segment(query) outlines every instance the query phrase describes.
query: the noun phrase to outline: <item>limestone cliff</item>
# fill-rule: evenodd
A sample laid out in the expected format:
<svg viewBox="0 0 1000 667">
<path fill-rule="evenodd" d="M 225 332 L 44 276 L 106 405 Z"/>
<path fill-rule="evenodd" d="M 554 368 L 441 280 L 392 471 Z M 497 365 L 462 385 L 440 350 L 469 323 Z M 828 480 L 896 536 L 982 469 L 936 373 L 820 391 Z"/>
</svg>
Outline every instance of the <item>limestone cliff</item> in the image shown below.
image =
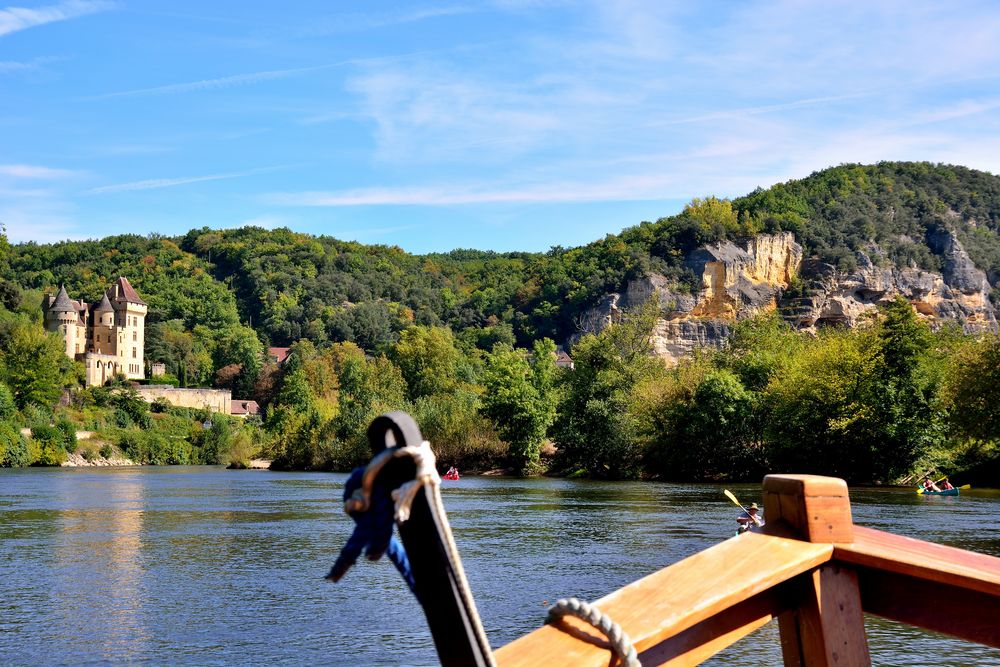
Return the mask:
<svg viewBox="0 0 1000 667">
<path fill-rule="evenodd" d="M 792 234 L 787 232 L 773 235 L 760 235 L 741 245 L 728 241 L 696 249 L 687 259 L 686 265 L 700 280 L 700 289 L 695 291 L 672 282 L 662 275 L 652 274 L 630 282 L 622 293 L 609 294 L 594 308 L 585 313 L 578 324 L 581 333 L 599 331 L 620 317 L 623 311 L 640 306 L 652 297 L 658 302 L 662 315 L 655 325 L 652 342 L 657 355 L 672 363 L 698 347 L 720 346 L 729 335 L 729 325 L 735 320 L 775 309 L 782 294 L 796 275 L 802 260 L 802 250 Z"/>
<path fill-rule="evenodd" d="M 784 299 L 783 313 L 788 321 L 799 328 L 809 329 L 826 324 L 856 326 L 881 305 L 900 295 L 907 299 L 919 313 L 934 325 L 949 321 L 957 322 L 968 332 L 995 330 L 997 326 L 995 311 L 989 298 L 990 286 L 985 273 L 975 266 L 957 238 L 949 232 L 941 232 L 928 238 L 929 246 L 941 257 L 942 271 L 938 273 L 914 268 L 898 268 L 882 262 L 876 264 L 868 253 L 856 252 L 858 269 L 843 273 L 831 265 L 812 260 L 804 262 L 801 269 L 803 289 L 803 296 Z M 872 245 L 871 254 L 878 258 L 879 248 Z"/>
<path fill-rule="evenodd" d="M 720 347 L 729 336 L 731 324 L 737 320 L 777 309 L 793 326 L 807 331 L 828 324 L 856 326 L 881 305 L 901 294 L 932 324 L 955 320 L 968 331 L 994 330 L 998 327 L 994 309 L 989 299 L 990 285 L 984 272 L 976 268 L 954 234 L 942 231 L 927 240 L 941 261 L 942 273 L 890 266 L 877 246 L 857 254 L 857 270 L 843 271 L 814 259 L 803 259 L 802 249 L 790 232 L 759 236 L 739 245 L 728 241 L 696 249 L 686 259 L 685 265 L 699 280 L 699 289 L 692 290 L 656 273 L 628 283 L 623 291 L 606 295 L 596 307 L 584 313 L 577 323 L 580 334 L 599 331 L 620 317 L 623 311 L 640 306 L 653 297 L 662 312 L 653 330 L 652 343 L 656 355 L 671 363 L 699 347 Z"/>
</svg>

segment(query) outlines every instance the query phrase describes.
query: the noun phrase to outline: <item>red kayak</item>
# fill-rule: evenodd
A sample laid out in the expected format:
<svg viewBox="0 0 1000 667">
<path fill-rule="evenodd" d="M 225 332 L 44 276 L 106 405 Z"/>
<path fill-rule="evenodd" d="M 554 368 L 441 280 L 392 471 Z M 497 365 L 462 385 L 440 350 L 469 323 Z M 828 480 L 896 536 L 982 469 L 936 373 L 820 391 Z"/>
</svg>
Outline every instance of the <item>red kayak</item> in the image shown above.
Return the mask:
<svg viewBox="0 0 1000 667">
<path fill-rule="evenodd" d="M 459 480 L 460 478 L 458 472 L 453 472 L 455 473 L 449 473 L 442 476 L 443 481 L 444 480 Z"/>
</svg>

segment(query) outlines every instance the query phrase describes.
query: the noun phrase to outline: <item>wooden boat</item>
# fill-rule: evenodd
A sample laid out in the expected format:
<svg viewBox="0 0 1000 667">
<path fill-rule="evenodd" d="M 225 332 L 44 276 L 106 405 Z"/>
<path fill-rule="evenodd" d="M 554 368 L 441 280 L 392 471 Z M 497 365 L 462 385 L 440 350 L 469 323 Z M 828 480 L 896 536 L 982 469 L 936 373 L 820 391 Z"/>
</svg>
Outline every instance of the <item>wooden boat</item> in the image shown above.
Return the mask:
<svg viewBox="0 0 1000 667">
<path fill-rule="evenodd" d="M 376 456 L 364 473 L 364 482 L 344 506 L 357 515 L 373 505 L 365 499 L 379 476 L 380 485 L 398 489 L 392 497 L 412 499 L 412 505 L 396 510 L 398 528 L 412 567 L 413 591 L 421 601 L 442 666 L 500 666 L 559 665 L 602 667 L 617 663 L 606 635 L 626 635 L 635 654 L 629 665 L 696 665 L 776 618 L 779 626 L 784 665 L 820 667 L 871 665 L 864 624 L 865 612 L 1000 649 L 1000 627 L 995 616 L 1000 604 L 1000 558 L 853 525 L 847 484 L 840 479 L 808 475 L 768 475 L 763 482 L 763 505 L 768 520 L 763 532 L 736 536 L 606 595 L 594 603 L 609 621 L 606 633 L 575 617 L 562 617 L 492 652 L 479 619 L 433 475 L 433 454 L 412 419 L 403 412 L 378 417 L 368 432 Z"/>
<path fill-rule="evenodd" d="M 960 489 L 956 487 L 951 489 L 937 491 L 920 488 L 916 489 L 919 495 L 938 496 L 958 496 L 960 493 Z"/>
</svg>

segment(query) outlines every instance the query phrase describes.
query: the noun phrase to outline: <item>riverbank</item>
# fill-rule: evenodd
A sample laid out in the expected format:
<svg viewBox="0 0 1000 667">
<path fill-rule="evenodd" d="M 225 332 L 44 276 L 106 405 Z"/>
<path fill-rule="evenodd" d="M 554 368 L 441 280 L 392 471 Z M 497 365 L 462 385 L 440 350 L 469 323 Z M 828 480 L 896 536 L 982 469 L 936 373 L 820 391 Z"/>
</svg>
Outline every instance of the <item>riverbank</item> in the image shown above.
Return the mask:
<svg viewBox="0 0 1000 667">
<path fill-rule="evenodd" d="M 120 455 L 113 455 L 107 458 L 102 456 L 98 456 L 88 460 L 83 455 L 74 452 L 67 455 L 67 460 L 60 464 L 63 467 L 95 467 L 134 466 L 141 465 L 133 461 Z"/>
</svg>

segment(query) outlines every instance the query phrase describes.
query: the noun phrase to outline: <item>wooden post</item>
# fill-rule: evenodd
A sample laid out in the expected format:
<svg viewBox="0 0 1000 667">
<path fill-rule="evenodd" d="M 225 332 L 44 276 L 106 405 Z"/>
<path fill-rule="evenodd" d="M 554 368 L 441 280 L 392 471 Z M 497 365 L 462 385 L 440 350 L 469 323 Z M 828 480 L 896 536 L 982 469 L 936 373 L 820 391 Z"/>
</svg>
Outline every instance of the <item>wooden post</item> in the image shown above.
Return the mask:
<svg viewBox="0 0 1000 667">
<path fill-rule="evenodd" d="M 786 666 L 819 667 L 870 665 L 857 573 L 853 569 L 834 563 L 828 563 L 799 578 L 791 588 L 796 598 L 793 604 L 794 610 L 778 616 L 784 662 Z M 766 533 L 793 537 L 815 543 L 849 543 L 853 541 L 853 525 L 846 483 L 841 479 L 807 475 L 767 475 L 763 483 Z"/>
</svg>

